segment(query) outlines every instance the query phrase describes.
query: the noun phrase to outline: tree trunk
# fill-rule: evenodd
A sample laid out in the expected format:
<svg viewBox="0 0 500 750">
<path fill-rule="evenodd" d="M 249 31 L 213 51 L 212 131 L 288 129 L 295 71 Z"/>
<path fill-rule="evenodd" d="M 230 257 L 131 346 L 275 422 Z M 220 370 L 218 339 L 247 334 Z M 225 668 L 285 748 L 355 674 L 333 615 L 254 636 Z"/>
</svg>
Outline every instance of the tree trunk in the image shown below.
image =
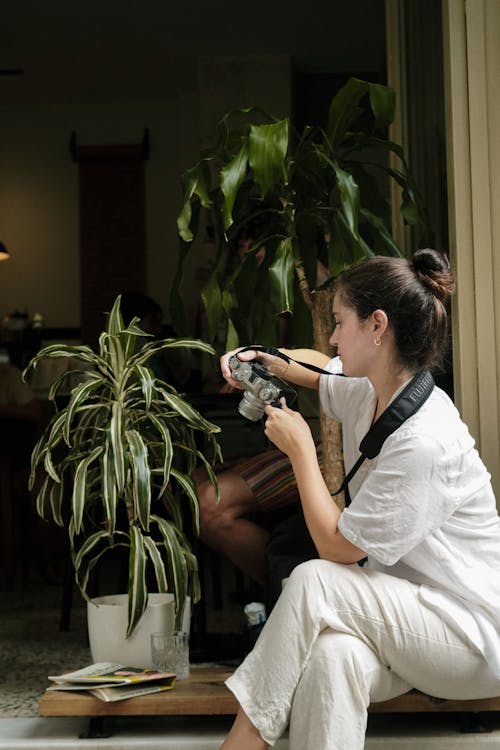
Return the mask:
<svg viewBox="0 0 500 750">
<path fill-rule="evenodd" d="M 336 491 L 342 483 L 344 476 L 344 471 L 342 447 L 342 436 L 340 423 L 326 416 L 320 406 L 320 429 L 323 457 L 325 481 L 330 492 Z M 329 341 L 333 327 L 332 304 L 332 293 L 330 289 L 325 289 L 320 291 L 315 291 L 312 296 L 313 304 L 311 311 L 313 324 L 314 348 L 328 356 L 332 356 L 332 350 Z M 344 508 L 344 498 L 342 494 L 334 498 L 340 508 Z"/>
</svg>

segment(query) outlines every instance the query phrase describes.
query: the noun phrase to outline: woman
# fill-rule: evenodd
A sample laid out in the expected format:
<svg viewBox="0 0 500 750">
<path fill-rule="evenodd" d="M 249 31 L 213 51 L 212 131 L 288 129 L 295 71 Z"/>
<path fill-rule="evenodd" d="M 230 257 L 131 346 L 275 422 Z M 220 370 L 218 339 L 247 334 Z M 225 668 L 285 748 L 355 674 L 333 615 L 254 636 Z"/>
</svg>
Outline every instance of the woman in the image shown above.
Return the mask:
<svg viewBox="0 0 500 750">
<path fill-rule="evenodd" d="M 500 526 L 489 476 L 474 447 L 474 443 L 450 399 L 437 387 L 421 407 L 386 439 L 377 458 L 365 461 L 348 486 L 353 503 L 341 512 L 333 501 L 322 478 L 309 428 L 298 412 L 267 406 L 266 435 L 291 459 L 306 521 L 320 558 L 298 566 L 292 573 L 253 651 L 227 682 L 241 706 L 223 749 L 260 750 L 274 744 L 289 724 L 291 750 L 361 749 L 364 745 L 368 704 L 396 696 L 414 688 L 441 698 L 486 698 L 500 693 Z M 272 372 L 294 383 L 318 389 L 325 413 L 343 422 L 344 458 L 347 470 L 356 462 L 362 437 L 417 371 L 436 365 L 447 342 L 445 300 L 454 288 L 454 277 L 445 258 L 434 250 L 420 250 L 411 261 L 376 256 L 345 272 L 338 280 L 332 305 L 336 326 L 330 340 L 339 355 L 332 360 L 314 351 L 292 351 L 294 357 L 348 377 L 315 374 L 300 366 L 260 352 L 240 353 L 242 360 L 257 356 Z M 233 385 L 239 385 L 231 379 L 227 353 L 221 360 L 222 375 Z"/>
</svg>

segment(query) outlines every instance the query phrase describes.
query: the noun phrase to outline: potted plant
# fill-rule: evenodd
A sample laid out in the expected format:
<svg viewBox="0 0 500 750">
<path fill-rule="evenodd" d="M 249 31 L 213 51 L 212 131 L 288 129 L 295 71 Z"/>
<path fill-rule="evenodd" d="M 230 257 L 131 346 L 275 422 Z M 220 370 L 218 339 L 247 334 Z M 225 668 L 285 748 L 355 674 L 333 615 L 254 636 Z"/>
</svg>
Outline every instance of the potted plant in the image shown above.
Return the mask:
<svg viewBox="0 0 500 750">
<path fill-rule="evenodd" d="M 198 532 L 198 498 L 190 473 L 200 461 L 217 487 L 212 465 L 221 455 L 215 436 L 219 428 L 206 420 L 171 385 L 155 378 L 147 363 L 151 356 L 178 347 L 213 353 L 212 347 L 200 341 L 185 339 L 152 340 L 140 347 L 137 340 L 146 337 L 135 317 L 127 327 L 123 323 L 118 296 L 109 315 L 96 352 L 87 346 L 51 345 L 43 348 L 29 364 L 25 376 L 43 358 L 69 358 L 74 366 L 69 372 L 81 375 L 81 382 L 72 389 L 68 404 L 54 415 L 33 451 L 30 482 L 33 487 L 36 474 L 41 472 L 43 479 L 37 499 L 37 511 L 43 517 L 50 516 L 58 525 L 67 527 L 76 582 L 87 601 L 90 574 L 105 554 L 121 548 L 128 548 L 128 617 L 127 638 L 134 632 L 148 604 L 149 576 L 154 579 L 157 592 L 171 592 L 175 597 L 177 628 L 181 622 L 183 605 L 188 594 L 196 603 L 200 593 L 196 558 L 189 539 Z M 68 370 L 52 385 L 49 397 L 54 400 L 67 375 Z"/>
<path fill-rule="evenodd" d="M 215 145 L 203 151 L 197 163 L 183 174 L 184 202 L 177 223 L 182 245 L 172 297 L 172 314 L 181 309 L 180 287 L 184 261 L 198 232 L 202 210 L 214 238 L 214 258 L 210 274 L 202 291 L 210 342 L 223 327 L 226 332 L 225 349 L 232 349 L 240 343 L 238 320 L 253 320 L 254 341 L 275 345 L 277 336 L 276 316 L 294 314 L 294 338 L 301 346 L 311 339 L 315 348 L 330 354 L 328 340 L 332 329 L 331 306 L 332 280 L 345 268 L 372 254 L 403 254 L 390 234 L 389 181 L 394 180 L 401 189 L 401 212 L 407 224 L 418 224 L 421 214 L 416 191 L 400 146 L 386 139 L 387 128 L 394 119 L 395 99 L 393 89 L 351 77 L 332 99 L 326 128 L 306 126 L 301 133 L 295 132 L 288 118 L 277 120 L 254 107 L 231 111 L 219 122 Z M 326 483 L 332 490 L 341 484 L 343 470 L 338 425 L 320 415 Z M 254 242 L 242 261 L 235 265 L 228 249 L 232 239 L 246 227 Z M 265 246 L 265 262 L 256 263 L 256 254 Z M 391 154 L 400 162 L 397 169 L 388 159 Z M 255 232 L 256 219 L 260 220 L 261 229 Z M 181 317 L 176 318 L 177 325 L 184 325 Z"/>
</svg>

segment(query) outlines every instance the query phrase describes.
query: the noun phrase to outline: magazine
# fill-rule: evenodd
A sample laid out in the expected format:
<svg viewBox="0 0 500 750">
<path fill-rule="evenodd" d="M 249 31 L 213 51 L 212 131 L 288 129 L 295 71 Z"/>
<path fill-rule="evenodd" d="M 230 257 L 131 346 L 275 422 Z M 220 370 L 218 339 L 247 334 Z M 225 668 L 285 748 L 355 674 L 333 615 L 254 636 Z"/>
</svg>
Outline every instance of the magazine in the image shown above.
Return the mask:
<svg viewBox="0 0 500 750">
<path fill-rule="evenodd" d="M 176 674 L 172 672 L 159 672 L 149 668 L 142 669 L 114 663 L 96 663 L 76 671 L 49 677 L 53 684 L 47 690 L 79 691 L 85 690 L 104 701 L 115 701 L 146 694 L 168 690 L 174 687 Z"/>
</svg>

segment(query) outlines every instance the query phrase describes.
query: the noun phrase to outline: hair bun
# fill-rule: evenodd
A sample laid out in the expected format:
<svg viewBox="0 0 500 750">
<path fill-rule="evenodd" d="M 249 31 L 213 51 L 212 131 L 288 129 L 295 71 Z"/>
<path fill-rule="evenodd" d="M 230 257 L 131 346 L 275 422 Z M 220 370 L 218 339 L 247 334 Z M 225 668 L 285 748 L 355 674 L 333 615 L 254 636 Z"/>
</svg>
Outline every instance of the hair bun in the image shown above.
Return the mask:
<svg viewBox="0 0 500 750">
<path fill-rule="evenodd" d="M 416 251 L 412 258 L 412 266 L 415 273 L 423 285 L 427 287 L 442 303 L 453 293 L 455 287 L 455 275 L 451 270 L 448 258 L 443 254 L 436 250 L 427 248 Z"/>
</svg>

